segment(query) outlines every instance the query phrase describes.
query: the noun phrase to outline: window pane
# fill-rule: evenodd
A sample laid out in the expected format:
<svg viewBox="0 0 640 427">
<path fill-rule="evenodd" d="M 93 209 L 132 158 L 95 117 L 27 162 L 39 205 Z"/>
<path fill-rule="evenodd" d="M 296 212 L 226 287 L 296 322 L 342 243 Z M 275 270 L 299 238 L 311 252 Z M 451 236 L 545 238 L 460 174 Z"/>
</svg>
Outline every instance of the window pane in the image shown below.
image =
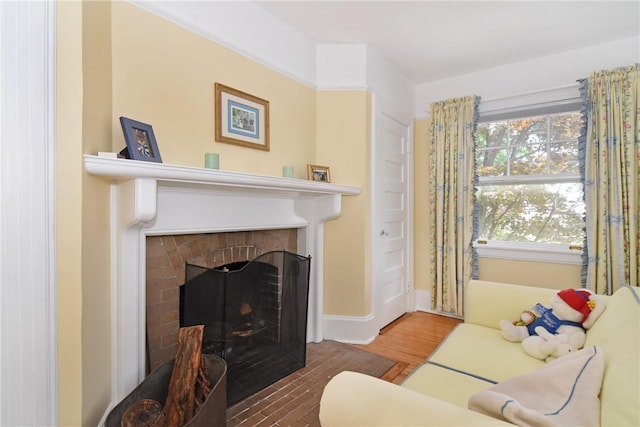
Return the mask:
<svg viewBox="0 0 640 427">
<path fill-rule="evenodd" d="M 489 149 L 487 150 L 478 150 L 476 154 L 476 160 L 478 176 L 505 176 L 507 173 L 507 149 Z"/>
<path fill-rule="evenodd" d="M 578 183 L 554 184 L 502 185 L 480 186 L 477 196 L 479 231 L 478 237 L 482 239 L 522 242 L 531 242 L 565 244 L 581 244 L 583 240 L 583 225 L 584 204 L 582 198 L 582 185 Z"/>
<path fill-rule="evenodd" d="M 578 137 L 582 126 L 580 113 L 578 112 L 564 114 L 551 116 L 550 118 L 551 124 L 551 134 L 550 141 L 553 142 L 565 141 L 575 139 Z"/>
<path fill-rule="evenodd" d="M 550 173 L 570 173 L 579 174 L 579 163 L 577 154 L 578 152 L 578 143 L 577 138 L 564 143 L 550 144 L 549 148 L 550 168 Z"/>
<path fill-rule="evenodd" d="M 528 145 L 515 147 L 510 150 L 511 170 L 511 175 L 522 175 L 545 174 L 547 173 L 547 160 L 546 145 L 535 144 L 537 145 Z"/>
<path fill-rule="evenodd" d="M 476 135 L 476 145 L 478 148 L 506 146 L 507 142 L 507 124 L 506 120 L 501 122 L 494 122 L 482 123 L 477 126 Z"/>
<path fill-rule="evenodd" d="M 512 145 L 537 144 L 546 142 L 547 138 L 547 121 L 546 117 L 533 117 L 517 120 L 513 120 L 509 122 L 510 128 L 510 139 L 509 144 Z"/>
</svg>

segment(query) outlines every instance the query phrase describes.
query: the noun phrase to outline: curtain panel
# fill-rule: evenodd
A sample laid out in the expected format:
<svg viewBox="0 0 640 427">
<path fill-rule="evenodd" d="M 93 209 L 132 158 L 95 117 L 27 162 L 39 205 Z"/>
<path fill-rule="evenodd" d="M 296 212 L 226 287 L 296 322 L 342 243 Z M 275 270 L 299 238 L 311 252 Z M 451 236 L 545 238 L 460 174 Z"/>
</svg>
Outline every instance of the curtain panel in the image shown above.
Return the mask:
<svg viewBox="0 0 640 427">
<path fill-rule="evenodd" d="M 469 280 L 476 275 L 474 266 L 476 262 L 472 243 L 477 231 L 477 224 L 474 213 L 475 186 L 477 179 L 475 164 L 475 133 L 477 125 L 479 97 L 471 96 L 433 103 L 430 107 L 431 120 L 429 129 L 430 139 L 430 169 L 429 192 L 431 220 L 430 238 L 431 246 L 431 310 L 458 316 L 464 315 L 464 289 Z"/>
<path fill-rule="evenodd" d="M 579 142 L 582 176 L 584 185 L 586 233 L 583 257 L 583 285 L 601 294 L 611 294 L 620 287 L 626 285 L 638 286 L 638 278 L 640 274 L 640 259 L 637 254 L 640 247 L 640 233 L 638 229 L 640 205 L 640 68 L 636 65 L 609 71 L 596 71 L 581 82 L 583 129 Z"/>
</svg>

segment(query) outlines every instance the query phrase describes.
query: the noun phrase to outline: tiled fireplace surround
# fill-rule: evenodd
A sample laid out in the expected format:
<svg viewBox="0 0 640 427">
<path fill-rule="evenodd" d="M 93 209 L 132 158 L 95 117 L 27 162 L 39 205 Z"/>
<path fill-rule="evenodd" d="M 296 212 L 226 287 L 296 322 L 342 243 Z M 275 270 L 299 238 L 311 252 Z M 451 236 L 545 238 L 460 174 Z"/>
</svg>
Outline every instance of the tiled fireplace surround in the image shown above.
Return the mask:
<svg viewBox="0 0 640 427">
<path fill-rule="evenodd" d="M 342 196 L 359 195 L 360 188 L 304 180 L 233 172 L 85 155 L 84 161 L 86 172 L 111 182 L 110 230 L 111 234 L 111 403 L 105 414 L 141 382 L 147 371 L 146 360 L 147 238 L 173 239 L 174 243 L 184 238 L 176 236 L 227 233 L 236 236 L 260 230 L 296 230 L 295 244 L 297 253 L 312 256 L 309 286 L 309 298 L 307 342 L 317 342 L 323 339 L 322 289 L 323 285 L 324 222 L 340 216 Z"/>
<path fill-rule="evenodd" d="M 165 362 L 174 358 L 177 345 L 177 334 L 179 327 L 179 286 L 184 283 L 185 273 L 185 263 L 211 268 L 242 261 L 250 261 L 264 253 L 275 250 L 285 250 L 297 254 L 297 228 L 284 230 L 263 230 L 197 234 L 150 236 L 146 237 L 146 313 L 148 362 L 150 370 L 154 370 Z"/>
</svg>

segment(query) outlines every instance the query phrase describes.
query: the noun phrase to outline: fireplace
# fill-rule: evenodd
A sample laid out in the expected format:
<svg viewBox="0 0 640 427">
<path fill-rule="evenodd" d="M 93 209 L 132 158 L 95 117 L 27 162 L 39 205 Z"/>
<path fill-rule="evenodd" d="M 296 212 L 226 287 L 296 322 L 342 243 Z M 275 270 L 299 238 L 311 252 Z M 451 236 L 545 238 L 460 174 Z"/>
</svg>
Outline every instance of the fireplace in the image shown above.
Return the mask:
<svg viewBox="0 0 640 427">
<path fill-rule="evenodd" d="M 147 364 L 149 373 L 174 358 L 177 346 L 178 327 L 205 324 L 204 353 L 216 355 L 226 360 L 228 365 L 228 404 L 237 401 L 304 366 L 310 264 L 308 259 L 293 254 L 297 249 L 297 229 L 152 236 L 146 236 L 146 308 Z M 265 363 L 271 366 L 262 373 L 258 374 Z"/>
<path fill-rule="evenodd" d="M 84 160 L 87 173 L 111 180 L 111 302 L 111 405 L 121 400 L 142 381 L 146 374 L 146 243 L 146 237 L 153 236 L 282 229 L 297 228 L 297 252 L 312 256 L 314 261 L 310 271 L 307 341 L 322 341 L 324 222 L 340 216 L 342 195 L 352 196 L 360 194 L 360 188 L 295 179 L 138 161 L 85 155 Z"/>
<path fill-rule="evenodd" d="M 224 359 L 228 364 L 227 385 L 227 401 L 229 406 L 305 366 L 307 312 L 310 257 L 304 257 L 285 251 L 270 251 L 250 261 L 230 263 L 213 269 L 187 264 L 185 284 L 180 287 L 180 326 L 205 325 L 203 344 L 203 353 L 216 355 Z"/>
<path fill-rule="evenodd" d="M 152 371 L 174 357 L 177 345 L 177 335 L 179 327 L 180 301 L 180 286 L 185 282 L 186 276 L 185 265 L 190 264 L 210 268 L 249 261 L 269 251 L 284 250 L 297 254 L 298 229 L 264 230 L 153 236 L 146 236 L 146 344 L 147 372 Z"/>
</svg>

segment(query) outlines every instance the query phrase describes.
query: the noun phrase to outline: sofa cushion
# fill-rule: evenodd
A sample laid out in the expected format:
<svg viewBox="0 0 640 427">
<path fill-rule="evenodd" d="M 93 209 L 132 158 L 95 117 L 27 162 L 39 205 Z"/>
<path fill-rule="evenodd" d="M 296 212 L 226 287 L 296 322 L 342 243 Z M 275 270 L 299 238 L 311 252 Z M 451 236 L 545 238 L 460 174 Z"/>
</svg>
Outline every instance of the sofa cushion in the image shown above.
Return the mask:
<svg viewBox="0 0 640 427">
<path fill-rule="evenodd" d="M 557 291 L 552 289 L 532 287 L 480 280 L 471 280 L 466 290 L 465 297 L 465 322 L 497 329 L 500 320 L 504 319 L 512 321 L 519 319 L 522 311 L 529 309 L 537 303 L 546 304 Z"/>
<path fill-rule="evenodd" d="M 544 365 L 544 362 L 527 355 L 522 348 L 520 343 L 512 343 L 505 340 L 497 329 L 465 323 L 457 326 L 446 338 L 427 360 L 427 364 L 432 364 L 483 380 L 495 383 L 517 375 L 525 373 Z"/>
<path fill-rule="evenodd" d="M 522 426 L 595 426 L 600 424 L 600 403 L 598 397 L 601 387 L 604 370 L 604 358 L 602 350 L 595 346 L 591 346 L 557 359 L 534 371 L 507 380 L 473 395 L 469 401 L 469 408 L 478 412 Z"/>
<path fill-rule="evenodd" d="M 402 387 L 443 400 L 462 407 L 466 407 L 469 397 L 475 393 L 485 389 L 494 383 L 483 380 L 432 364 L 424 364 L 419 367 L 402 383 Z"/>
<path fill-rule="evenodd" d="M 626 311 L 631 308 L 633 303 L 632 299 L 626 298 L 617 292 L 612 296 L 600 296 L 605 302 L 607 307 L 600 317 L 596 321 L 591 328 L 587 330 L 587 334 L 585 346 L 594 345 L 598 345 L 602 346 L 610 337 L 611 332 L 617 329 L 619 325 L 625 323 L 625 319 L 629 316 L 630 312 Z"/>
<path fill-rule="evenodd" d="M 601 423 L 605 426 L 616 426 L 621 425 L 640 426 L 640 400 L 638 396 L 640 380 L 640 301 L 637 288 L 625 287 L 615 292 L 607 301 L 607 309 L 587 333 L 586 345 L 597 345 L 602 348 L 605 356 L 605 372 L 601 395 Z"/>
<path fill-rule="evenodd" d="M 324 389 L 320 403 L 319 419 L 322 427 L 337 426 L 363 427 L 378 426 L 435 426 L 442 427 L 479 426 L 494 427 L 511 425 L 492 418 L 420 393 L 415 392 L 377 378 L 358 373 L 345 371 L 332 378 Z"/>
</svg>

